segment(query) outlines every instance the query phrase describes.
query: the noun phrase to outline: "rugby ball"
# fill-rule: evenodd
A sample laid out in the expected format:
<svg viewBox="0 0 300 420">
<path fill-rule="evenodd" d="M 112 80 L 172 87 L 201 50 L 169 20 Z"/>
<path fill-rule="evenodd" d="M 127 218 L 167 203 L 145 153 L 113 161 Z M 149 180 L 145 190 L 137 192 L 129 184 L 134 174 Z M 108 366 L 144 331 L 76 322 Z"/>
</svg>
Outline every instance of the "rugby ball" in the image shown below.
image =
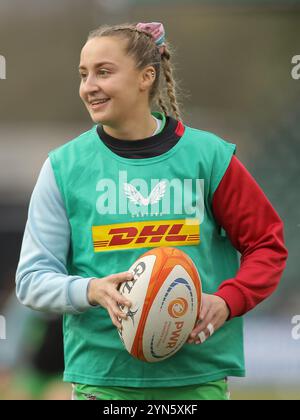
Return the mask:
<svg viewBox="0 0 300 420">
<path fill-rule="evenodd" d="M 194 327 L 200 311 L 202 294 L 201 280 L 197 269 L 192 260 L 187 254 L 177 248 L 169 247 L 158 247 L 143 254 L 128 270 L 134 274 L 133 280 L 121 284 L 119 289 L 121 294 L 133 304 L 130 308 L 120 306 L 127 315 L 127 320 L 121 319 L 122 329 L 118 331 L 121 339 L 127 351 L 133 356 L 145 362 L 157 362 L 162 361 L 172 356 L 182 348 Z"/>
</svg>

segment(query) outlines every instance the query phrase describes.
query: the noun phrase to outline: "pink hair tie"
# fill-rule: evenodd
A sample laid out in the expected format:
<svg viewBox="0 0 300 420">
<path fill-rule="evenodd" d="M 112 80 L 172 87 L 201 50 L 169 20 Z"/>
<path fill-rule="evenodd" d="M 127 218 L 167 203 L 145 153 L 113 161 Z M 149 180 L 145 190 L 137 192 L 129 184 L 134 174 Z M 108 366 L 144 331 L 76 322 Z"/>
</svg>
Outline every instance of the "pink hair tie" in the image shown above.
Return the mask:
<svg viewBox="0 0 300 420">
<path fill-rule="evenodd" d="M 158 22 L 152 22 L 150 23 L 138 23 L 136 26 L 137 29 L 144 32 L 151 34 L 152 37 L 155 43 L 159 48 L 160 54 L 163 54 L 166 46 L 165 31 L 163 24 Z"/>
</svg>

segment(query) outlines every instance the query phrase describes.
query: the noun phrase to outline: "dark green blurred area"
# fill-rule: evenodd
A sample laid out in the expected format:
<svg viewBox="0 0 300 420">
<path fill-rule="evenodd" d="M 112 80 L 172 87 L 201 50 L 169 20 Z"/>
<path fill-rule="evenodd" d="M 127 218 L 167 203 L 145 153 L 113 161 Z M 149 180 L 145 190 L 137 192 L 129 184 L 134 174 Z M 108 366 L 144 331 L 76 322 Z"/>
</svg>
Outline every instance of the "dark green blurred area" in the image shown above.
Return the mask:
<svg viewBox="0 0 300 420">
<path fill-rule="evenodd" d="M 1 254 L 0 283 L 0 312 L 14 286 L 14 273 L 17 265 L 30 195 L 48 151 L 72 138 L 90 127 L 92 123 L 78 96 L 79 78 L 77 70 L 80 52 L 89 31 L 105 23 L 160 21 L 164 23 L 168 38 L 175 50 L 174 61 L 176 78 L 182 91 L 180 97 L 185 123 L 212 132 L 237 145 L 237 155 L 253 175 L 284 221 L 286 241 L 289 251 L 289 261 L 278 291 L 248 316 L 259 324 L 260 317 L 284 316 L 289 320 L 300 311 L 299 267 L 300 205 L 300 140 L 300 81 L 292 78 L 292 57 L 300 54 L 300 1 L 277 1 L 217 0 L 213 1 L 131 0 L 86 0 L 42 1 L 0 0 L 0 55 L 6 56 L 7 78 L 0 81 L 0 249 Z M 300 394 L 294 386 L 278 388 L 260 386 L 245 390 L 236 386 L 233 398 L 297 399 Z"/>
</svg>

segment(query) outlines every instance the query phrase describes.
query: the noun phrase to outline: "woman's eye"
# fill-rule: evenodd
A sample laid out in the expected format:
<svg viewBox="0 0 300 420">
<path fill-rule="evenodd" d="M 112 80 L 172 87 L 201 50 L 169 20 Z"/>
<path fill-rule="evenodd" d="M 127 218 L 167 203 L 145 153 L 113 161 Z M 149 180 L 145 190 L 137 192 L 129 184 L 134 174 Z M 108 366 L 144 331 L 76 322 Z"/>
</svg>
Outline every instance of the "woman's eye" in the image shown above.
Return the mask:
<svg viewBox="0 0 300 420">
<path fill-rule="evenodd" d="M 98 73 L 100 76 L 105 76 L 109 74 L 110 73 L 106 70 L 99 70 Z"/>
<path fill-rule="evenodd" d="M 105 70 L 100 70 L 97 72 L 97 76 L 105 76 L 109 75 L 109 71 Z M 84 80 L 88 77 L 88 74 L 82 73 L 80 73 L 80 77 L 83 81 Z"/>
</svg>

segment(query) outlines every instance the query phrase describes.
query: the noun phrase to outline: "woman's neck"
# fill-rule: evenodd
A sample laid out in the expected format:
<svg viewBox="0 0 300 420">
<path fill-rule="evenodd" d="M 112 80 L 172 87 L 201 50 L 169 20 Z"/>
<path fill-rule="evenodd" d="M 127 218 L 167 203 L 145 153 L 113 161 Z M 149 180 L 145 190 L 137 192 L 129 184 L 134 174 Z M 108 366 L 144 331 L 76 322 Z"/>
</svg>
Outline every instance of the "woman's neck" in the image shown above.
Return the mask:
<svg viewBox="0 0 300 420">
<path fill-rule="evenodd" d="M 123 140 L 132 140 L 132 141 L 146 138 L 151 137 L 157 128 L 157 124 L 155 119 L 150 113 L 147 118 L 143 118 L 135 117 L 132 121 L 128 120 L 120 127 L 114 127 L 103 125 L 103 128 L 106 133 L 112 137 Z"/>
</svg>

